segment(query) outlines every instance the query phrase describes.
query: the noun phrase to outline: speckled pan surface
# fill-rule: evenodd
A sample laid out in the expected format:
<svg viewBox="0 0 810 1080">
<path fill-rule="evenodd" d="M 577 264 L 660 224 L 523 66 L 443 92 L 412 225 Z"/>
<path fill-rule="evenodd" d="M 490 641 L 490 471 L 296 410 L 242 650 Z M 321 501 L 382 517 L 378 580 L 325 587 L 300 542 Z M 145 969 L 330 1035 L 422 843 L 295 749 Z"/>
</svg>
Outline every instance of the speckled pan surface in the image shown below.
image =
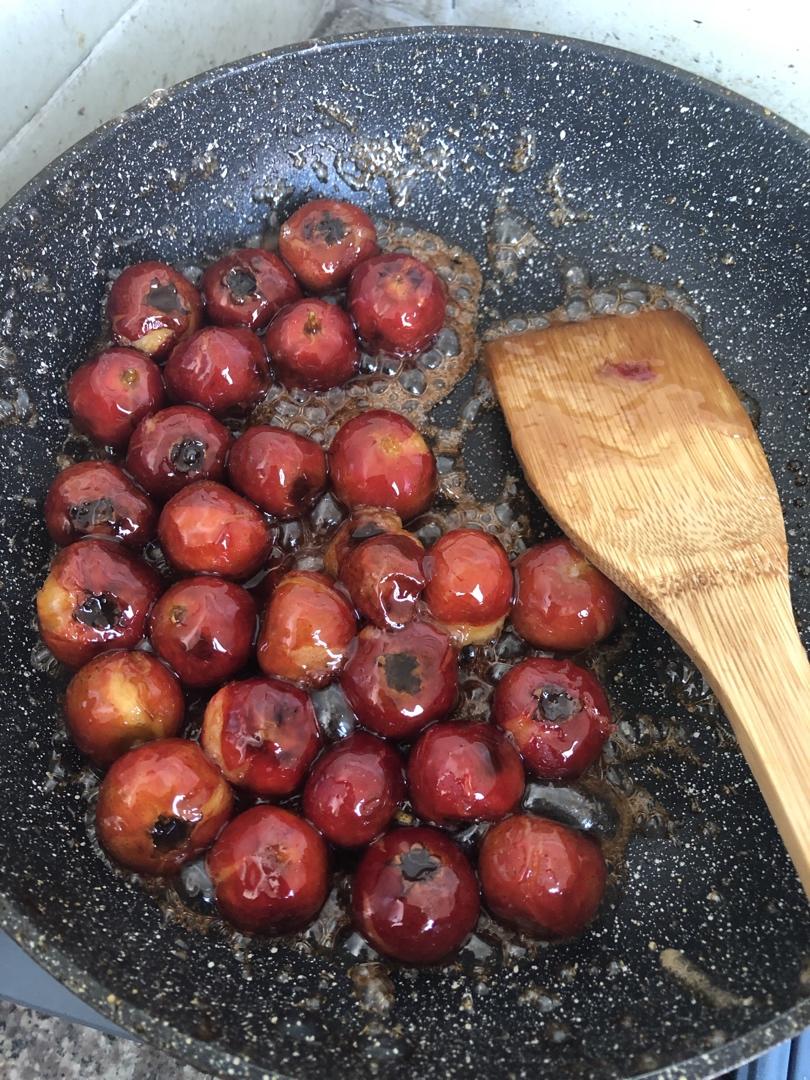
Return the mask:
<svg viewBox="0 0 810 1080">
<path fill-rule="evenodd" d="M 193 1062 L 228 1075 L 310 1077 L 625 1077 L 660 1069 L 665 1076 L 712 1076 L 810 1024 L 810 919 L 806 903 L 756 788 L 709 694 L 667 637 L 637 610 L 628 617 L 633 646 L 611 674 L 609 689 L 624 723 L 626 785 L 660 807 L 631 840 L 623 885 L 597 925 L 581 940 L 496 964 L 471 958 L 451 970 L 395 970 L 371 988 L 356 968 L 363 958 L 282 943 L 235 942 L 215 931 L 203 936 L 170 919 L 144 891 L 110 871 L 87 840 L 82 787 L 71 777 L 48 779 L 59 716 L 58 684 L 33 666 L 32 596 L 50 555 L 39 507 L 68 430 L 62 383 L 96 335 L 107 271 L 153 255 L 184 264 L 261 230 L 278 204 L 317 190 L 355 198 L 379 213 L 401 215 L 468 248 L 482 260 L 487 285 L 481 321 L 554 306 L 561 299 L 560 264 L 587 264 L 595 280 L 630 276 L 684 287 L 705 314 L 705 336 L 728 372 L 762 406 L 761 434 L 783 497 L 791 541 L 795 603 L 805 632 L 810 608 L 810 543 L 807 536 L 808 427 L 810 146 L 805 135 L 682 73 L 595 47 L 525 34 L 430 30 L 303 46 L 220 70 L 152 100 L 65 155 L 0 214 L 0 459 L 3 650 L 0 680 L 0 923 L 70 987 L 119 1022 Z M 465 452 L 469 471 L 484 485 L 498 486 L 511 461 L 498 415 L 484 412 Z"/>
</svg>

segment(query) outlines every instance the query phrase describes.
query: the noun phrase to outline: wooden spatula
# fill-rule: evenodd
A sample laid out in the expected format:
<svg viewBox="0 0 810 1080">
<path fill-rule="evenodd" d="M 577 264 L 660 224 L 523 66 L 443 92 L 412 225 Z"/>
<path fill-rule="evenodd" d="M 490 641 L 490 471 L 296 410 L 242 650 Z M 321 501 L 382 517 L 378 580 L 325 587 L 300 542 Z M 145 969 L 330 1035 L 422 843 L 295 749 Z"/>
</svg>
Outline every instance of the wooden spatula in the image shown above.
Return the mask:
<svg viewBox="0 0 810 1080">
<path fill-rule="evenodd" d="M 790 602 L 785 528 L 777 492 L 759 440 L 738 398 L 693 325 L 677 311 L 663 310 L 563 324 L 494 341 L 485 347 L 486 360 L 526 479 L 555 519 L 585 555 L 666 628 L 698 666 L 718 696 L 779 829 L 806 891 L 810 894 L 810 665 L 796 630 Z"/>
</svg>

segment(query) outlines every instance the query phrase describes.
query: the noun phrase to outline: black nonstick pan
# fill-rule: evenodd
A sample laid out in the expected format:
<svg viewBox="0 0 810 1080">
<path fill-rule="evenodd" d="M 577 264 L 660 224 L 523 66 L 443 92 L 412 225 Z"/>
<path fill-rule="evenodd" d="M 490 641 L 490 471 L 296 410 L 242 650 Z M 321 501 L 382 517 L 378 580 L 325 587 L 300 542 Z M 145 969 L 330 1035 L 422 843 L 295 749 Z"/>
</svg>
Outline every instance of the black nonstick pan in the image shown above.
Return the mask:
<svg viewBox="0 0 810 1080">
<path fill-rule="evenodd" d="M 597 925 L 579 940 L 526 954 L 515 946 L 496 959 L 467 955 L 452 968 L 380 970 L 344 943 L 330 952 L 311 942 L 259 942 L 196 929 L 100 858 L 87 830 L 83 774 L 60 743 L 60 683 L 43 668 L 31 601 L 51 553 L 41 518 L 42 499 L 70 434 L 62 385 L 96 337 L 108 272 L 151 256 L 186 265 L 259 232 L 315 191 L 335 194 L 440 233 L 480 259 L 486 280 L 481 325 L 553 306 L 590 276 L 634 291 L 634 278 L 682 290 L 702 318 L 707 341 L 760 420 L 760 432 L 783 499 L 790 540 L 796 613 L 805 633 L 810 612 L 810 540 L 807 529 L 810 224 L 810 139 L 761 109 L 681 72 L 608 49 L 530 34 L 464 29 L 397 31 L 337 42 L 311 43 L 238 63 L 151 98 L 62 156 L 0 213 L 0 565 L 3 642 L 0 687 L 0 921 L 35 958 L 88 1002 L 134 1032 L 205 1069 L 236 1076 L 351 1077 L 710 1077 L 810 1024 L 810 910 L 746 764 L 704 684 L 667 636 L 637 609 L 628 613 L 629 647 L 607 672 L 624 750 L 617 774 L 636 817 L 618 885 Z M 487 496 L 516 468 L 499 413 L 481 411 L 463 450 L 472 485 Z M 607 807 L 584 796 L 575 807 L 546 797 L 553 810 L 607 837 L 617 827 Z M 445 421 L 464 401 L 467 384 L 443 408 Z"/>
</svg>

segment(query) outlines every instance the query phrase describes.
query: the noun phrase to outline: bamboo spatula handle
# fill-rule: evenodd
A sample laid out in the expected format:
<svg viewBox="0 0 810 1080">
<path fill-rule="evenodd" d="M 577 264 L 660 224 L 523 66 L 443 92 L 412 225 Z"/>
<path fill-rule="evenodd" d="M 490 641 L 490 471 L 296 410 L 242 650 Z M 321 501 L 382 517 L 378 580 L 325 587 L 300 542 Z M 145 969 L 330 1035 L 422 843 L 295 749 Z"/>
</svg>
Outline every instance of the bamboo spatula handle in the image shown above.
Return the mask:
<svg viewBox="0 0 810 1080">
<path fill-rule="evenodd" d="M 677 639 L 695 661 L 714 690 L 735 731 L 736 737 L 762 792 L 808 896 L 810 892 L 810 664 L 795 626 L 787 581 L 782 575 L 761 575 L 701 591 L 690 591 L 666 605 L 665 617 Z"/>
<path fill-rule="evenodd" d="M 553 323 L 547 328 L 489 342 L 484 349 L 489 369 L 527 481 L 577 547 L 669 631 L 691 656 L 718 695 L 810 897 L 810 667 L 796 630 L 790 605 L 786 535 L 779 496 L 760 443 L 736 393 L 692 323 L 675 310 L 651 310 L 638 315 Z"/>
</svg>

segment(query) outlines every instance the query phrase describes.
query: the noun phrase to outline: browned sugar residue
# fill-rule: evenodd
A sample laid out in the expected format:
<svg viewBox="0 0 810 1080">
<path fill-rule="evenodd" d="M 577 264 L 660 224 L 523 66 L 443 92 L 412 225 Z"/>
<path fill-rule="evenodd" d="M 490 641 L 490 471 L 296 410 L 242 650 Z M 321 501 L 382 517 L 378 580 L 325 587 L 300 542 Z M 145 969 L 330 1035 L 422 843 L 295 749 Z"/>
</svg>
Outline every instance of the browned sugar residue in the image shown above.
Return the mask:
<svg viewBox="0 0 810 1080">
<path fill-rule="evenodd" d="M 755 1001 L 751 996 L 741 997 L 725 989 L 715 986 L 707 974 L 679 949 L 665 948 L 660 952 L 659 959 L 662 968 L 670 974 L 694 994 L 703 998 L 716 1008 L 748 1007 Z"/>
<path fill-rule="evenodd" d="M 348 975 L 351 980 L 354 995 L 362 1008 L 367 1011 L 383 1015 L 389 1011 L 395 1000 L 395 989 L 386 966 L 376 962 L 353 965 L 348 970 Z"/>
<path fill-rule="evenodd" d="M 386 408 L 405 414 L 415 425 L 424 427 L 431 408 L 445 397 L 472 367 L 477 355 L 476 326 L 482 279 L 478 264 L 472 255 L 432 233 L 397 223 L 384 221 L 378 223 L 379 244 L 384 251 L 406 251 L 428 264 L 446 284 L 448 292 L 447 320 L 434 345 L 419 356 L 406 358 L 389 355 L 363 356 L 360 374 L 344 386 L 324 392 L 289 390 L 275 384 L 253 414 L 252 421 L 281 425 L 328 445 L 341 424 L 357 413 L 374 408 Z"/>
</svg>

